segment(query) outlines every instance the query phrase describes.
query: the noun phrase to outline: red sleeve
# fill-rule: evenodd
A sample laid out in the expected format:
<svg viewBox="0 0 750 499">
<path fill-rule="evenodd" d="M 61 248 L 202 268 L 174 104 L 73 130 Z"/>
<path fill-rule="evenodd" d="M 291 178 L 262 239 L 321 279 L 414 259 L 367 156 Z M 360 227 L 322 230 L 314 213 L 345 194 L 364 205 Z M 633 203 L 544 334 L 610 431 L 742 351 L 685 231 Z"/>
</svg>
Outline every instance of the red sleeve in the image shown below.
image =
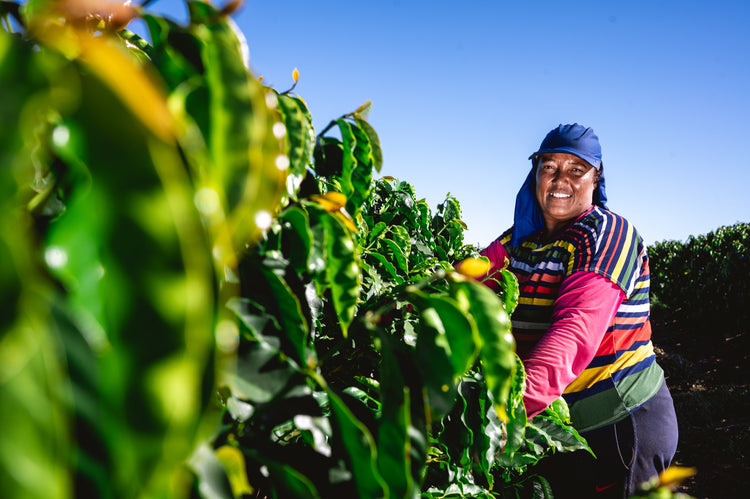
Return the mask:
<svg viewBox="0 0 750 499">
<path fill-rule="evenodd" d="M 580 375 L 594 357 L 607 329 L 611 323 L 619 306 L 625 297 L 624 293 L 616 284 L 602 276 L 591 272 L 576 272 L 562 282 L 559 294 L 554 304 L 552 324 L 541 340 L 537 343 L 524 361 L 527 377 L 527 389 L 523 399 L 529 418 L 541 412 L 555 400 L 561 396 L 566 387 Z"/>
</svg>

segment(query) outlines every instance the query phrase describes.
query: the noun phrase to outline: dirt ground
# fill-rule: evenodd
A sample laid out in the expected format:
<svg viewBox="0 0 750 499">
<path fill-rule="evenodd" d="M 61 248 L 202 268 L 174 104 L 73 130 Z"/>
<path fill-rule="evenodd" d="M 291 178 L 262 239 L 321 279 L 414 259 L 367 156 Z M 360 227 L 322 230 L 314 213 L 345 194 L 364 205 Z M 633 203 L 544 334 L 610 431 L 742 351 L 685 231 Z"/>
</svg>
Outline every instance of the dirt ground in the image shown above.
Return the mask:
<svg viewBox="0 0 750 499">
<path fill-rule="evenodd" d="M 699 473 L 684 482 L 678 490 L 697 498 L 721 499 L 750 497 L 750 376 L 748 359 L 750 355 L 750 336 L 746 327 L 739 331 L 695 331 L 688 325 L 680 323 L 679 319 L 663 312 L 653 312 L 652 316 L 653 340 L 659 362 L 665 370 L 667 381 L 675 403 L 680 435 L 675 465 L 696 467 Z"/>
</svg>

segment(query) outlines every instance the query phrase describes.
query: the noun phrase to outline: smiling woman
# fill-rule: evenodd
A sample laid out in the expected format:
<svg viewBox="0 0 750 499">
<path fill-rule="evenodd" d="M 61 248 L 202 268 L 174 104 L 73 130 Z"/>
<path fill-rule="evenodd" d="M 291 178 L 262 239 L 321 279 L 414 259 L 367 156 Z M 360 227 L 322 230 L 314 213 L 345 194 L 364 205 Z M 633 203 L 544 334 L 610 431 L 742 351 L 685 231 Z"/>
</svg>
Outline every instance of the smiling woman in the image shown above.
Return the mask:
<svg viewBox="0 0 750 499">
<path fill-rule="evenodd" d="M 542 211 L 545 225 L 543 239 L 552 240 L 559 234 L 577 217 L 592 205 L 593 193 L 600 176 L 600 170 L 590 165 L 573 154 L 563 153 L 546 153 L 538 156 L 536 172 L 536 199 Z"/>
<path fill-rule="evenodd" d="M 530 418 L 562 396 L 569 403 L 572 424 L 585 437 L 597 458 L 583 451 L 554 455 L 542 461 L 536 470 L 549 481 L 556 497 L 626 497 L 635 493 L 637 487 L 668 467 L 676 451 L 677 429 L 675 413 L 661 367 L 655 361 L 649 317 L 649 260 L 641 237 L 626 219 L 607 210 L 601 148 L 594 130 L 575 124 L 561 125 L 547 134 L 538 151 L 531 155 L 532 167 L 517 197 L 513 226 L 482 251 L 496 270 L 506 267 L 518 277 L 520 298 L 512 318 L 513 331 L 527 374 L 527 389 L 523 401 Z"/>
</svg>

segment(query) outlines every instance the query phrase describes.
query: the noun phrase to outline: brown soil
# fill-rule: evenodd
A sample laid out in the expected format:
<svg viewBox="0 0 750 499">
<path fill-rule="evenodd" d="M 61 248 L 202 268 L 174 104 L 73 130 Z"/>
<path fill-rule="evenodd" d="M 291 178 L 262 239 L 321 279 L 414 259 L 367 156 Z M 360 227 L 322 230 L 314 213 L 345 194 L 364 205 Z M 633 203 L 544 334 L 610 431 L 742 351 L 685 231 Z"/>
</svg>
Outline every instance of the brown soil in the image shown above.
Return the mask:
<svg viewBox="0 0 750 499">
<path fill-rule="evenodd" d="M 660 365 L 664 368 L 675 405 L 679 425 L 680 439 L 674 465 L 698 468 L 697 474 L 684 482 L 678 490 L 697 498 L 725 499 L 750 497 L 750 377 L 749 373 L 750 337 L 746 327 L 741 331 L 695 330 L 666 313 L 654 312 L 652 316 L 653 340 Z"/>
</svg>

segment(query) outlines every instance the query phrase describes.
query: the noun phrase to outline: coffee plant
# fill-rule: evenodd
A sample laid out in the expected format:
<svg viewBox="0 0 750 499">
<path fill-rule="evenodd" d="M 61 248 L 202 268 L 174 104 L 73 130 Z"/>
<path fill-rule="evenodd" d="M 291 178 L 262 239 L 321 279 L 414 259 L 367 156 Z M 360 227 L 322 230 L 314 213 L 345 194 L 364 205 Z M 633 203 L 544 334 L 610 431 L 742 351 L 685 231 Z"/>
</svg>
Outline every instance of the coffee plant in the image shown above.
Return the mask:
<svg viewBox="0 0 750 499">
<path fill-rule="evenodd" d="M 563 400 L 529 421 L 522 403 L 526 375 L 514 351 L 509 319 L 519 295 L 514 277 L 506 269 L 487 277 L 486 264 L 463 239 L 460 203 L 449 195 L 433 212 L 408 183 L 379 175 L 383 159 L 376 131 L 366 121 L 369 103 L 334 120 L 317 135 L 307 106 L 298 95 L 266 87 L 249 72 L 242 40 L 228 18 L 236 4 L 221 8 L 190 0 L 187 26 L 129 5 L 73 0 L 2 1 L 0 38 L 0 123 L 0 416 L 0 491 L 6 497 L 274 497 L 278 498 L 377 497 L 551 497 L 546 481 L 525 471 L 547 454 L 588 448 L 569 423 Z M 136 16 L 146 21 L 149 41 L 124 28 Z M 496 279 L 498 294 L 478 281 Z"/>
<path fill-rule="evenodd" d="M 709 327 L 722 333 L 718 337 L 723 338 L 725 333 L 744 328 L 750 319 L 750 242 L 750 223 L 738 223 L 731 226 L 724 226 L 704 235 L 691 236 L 685 241 L 662 241 L 649 246 L 652 278 L 652 294 L 654 301 L 697 329 Z"/>
</svg>

